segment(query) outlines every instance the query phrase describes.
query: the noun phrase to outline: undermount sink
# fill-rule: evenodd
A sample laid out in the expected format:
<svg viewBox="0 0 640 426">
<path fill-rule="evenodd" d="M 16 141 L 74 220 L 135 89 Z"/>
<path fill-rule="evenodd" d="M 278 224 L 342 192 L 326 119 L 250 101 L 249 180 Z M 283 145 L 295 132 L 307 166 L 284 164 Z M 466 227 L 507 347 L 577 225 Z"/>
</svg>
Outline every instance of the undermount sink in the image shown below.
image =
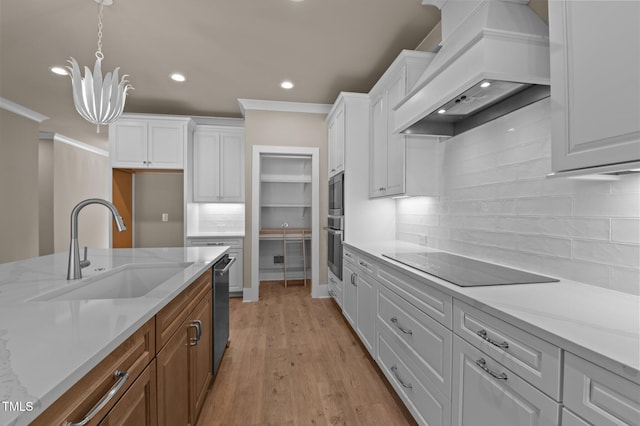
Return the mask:
<svg viewBox="0 0 640 426">
<path fill-rule="evenodd" d="M 61 289 L 30 299 L 34 301 L 80 300 L 137 298 L 145 295 L 175 275 L 184 272 L 182 271 L 193 263 L 166 263 L 162 264 L 135 264 L 122 266 L 93 277 L 86 278 L 71 287 Z"/>
</svg>

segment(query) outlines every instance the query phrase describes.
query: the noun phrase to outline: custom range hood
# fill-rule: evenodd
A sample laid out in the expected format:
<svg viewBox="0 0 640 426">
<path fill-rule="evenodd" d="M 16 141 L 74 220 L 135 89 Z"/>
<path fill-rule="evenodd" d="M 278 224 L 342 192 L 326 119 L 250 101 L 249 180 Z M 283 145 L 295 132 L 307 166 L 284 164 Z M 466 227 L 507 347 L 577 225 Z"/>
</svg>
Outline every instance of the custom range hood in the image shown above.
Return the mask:
<svg viewBox="0 0 640 426">
<path fill-rule="evenodd" d="M 394 108 L 395 133 L 443 136 L 454 136 L 527 105 L 549 96 L 549 33 L 547 24 L 528 7 L 529 0 L 423 0 L 423 5 L 433 5 L 441 9 L 442 47 L 406 98 Z"/>
</svg>

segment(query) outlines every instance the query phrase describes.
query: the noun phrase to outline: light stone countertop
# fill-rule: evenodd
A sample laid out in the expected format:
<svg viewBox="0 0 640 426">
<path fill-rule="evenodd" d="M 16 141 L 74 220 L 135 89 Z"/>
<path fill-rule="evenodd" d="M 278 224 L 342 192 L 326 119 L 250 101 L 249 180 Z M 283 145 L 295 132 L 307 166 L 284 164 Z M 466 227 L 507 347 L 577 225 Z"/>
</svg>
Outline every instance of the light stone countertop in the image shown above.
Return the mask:
<svg viewBox="0 0 640 426">
<path fill-rule="evenodd" d="M 57 399 L 112 351 L 151 318 L 225 253 L 229 247 L 219 247 L 132 249 L 89 249 L 88 257 L 92 264 L 83 271 L 83 280 L 90 279 L 104 272 L 95 270 L 103 267 L 107 271 L 128 264 L 143 264 L 181 263 L 191 264 L 143 296 L 134 298 L 90 300 L 29 301 L 36 296 L 75 285 L 79 281 L 66 281 L 66 273 L 68 256 L 65 252 L 0 265 L 0 401 L 0 425 L 26 425 Z M 11 410 L 6 402 L 21 403 L 21 409 Z M 33 405 L 33 410 L 28 410 L 28 403 Z"/>
<path fill-rule="evenodd" d="M 562 279 L 558 282 L 550 283 L 488 286 L 480 287 L 461 287 L 382 256 L 382 253 L 428 251 L 438 251 L 410 243 L 393 241 L 385 243 L 365 244 L 344 242 L 347 246 L 374 257 L 383 264 L 410 275 L 424 283 L 537 336 L 568 351 L 610 370 L 640 385 L 640 297 L 616 291 Z M 542 271 L 528 271 L 544 275 Z"/>
<path fill-rule="evenodd" d="M 245 236 L 244 230 L 237 231 L 229 231 L 207 232 L 200 232 L 187 235 L 187 239 L 195 239 L 216 238 L 229 238 L 233 237 L 240 238 L 244 238 Z"/>
</svg>

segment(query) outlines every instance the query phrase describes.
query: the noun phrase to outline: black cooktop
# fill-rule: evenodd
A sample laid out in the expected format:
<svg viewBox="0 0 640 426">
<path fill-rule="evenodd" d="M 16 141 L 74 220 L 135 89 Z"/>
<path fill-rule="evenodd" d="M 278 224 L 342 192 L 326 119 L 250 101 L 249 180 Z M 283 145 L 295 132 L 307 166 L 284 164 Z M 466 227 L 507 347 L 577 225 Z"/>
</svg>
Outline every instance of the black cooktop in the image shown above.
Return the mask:
<svg viewBox="0 0 640 426">
<path fill-rule="evenodd" d="M 442 252 L 416 252 L 400 253 L 382 253 L 383 256 L 389 258 L 445 280 L 462 287 L 501 285 L 558 282 L 556 279 L 519 270 L 476 260 L 465 257 Z"/>
</svg>

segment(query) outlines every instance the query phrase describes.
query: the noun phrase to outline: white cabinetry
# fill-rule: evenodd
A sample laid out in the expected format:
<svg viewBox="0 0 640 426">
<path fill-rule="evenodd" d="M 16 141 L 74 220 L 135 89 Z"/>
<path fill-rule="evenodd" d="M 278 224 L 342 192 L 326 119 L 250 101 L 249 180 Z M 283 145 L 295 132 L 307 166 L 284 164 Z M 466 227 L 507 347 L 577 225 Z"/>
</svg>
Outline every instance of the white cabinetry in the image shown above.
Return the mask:
<svg viewBox="0 0 640 426">
<path fill-rule="evenodd" d="M 210 126 L 198 126 L 194 133 L 193 150 L 193 202 L 244 202 L 244 130 L 224 127 Z"/>
<path fill-rule="evenodd" d="M 376 287 L 374 277 L 375 273 L 370 269 L 375 267 L 370 260 L 345 249 L 344 260 L 344 271 L 343 276 L 345 280 L 343 298 L 343 313 L 354 329 L 370 353 L 374 356 L 375 322 L 375 295 L 374 291 Z"/>
<path fill-rule="evenodd" d="M 438 139 L 433 137 L 422 137 L 394 134 L 393 109 L 406 95 L 415 83 L 434 55 L 426 52 L 403 51 L 371 90 L 370 132 L 370 197 L 378 197 L 408 195 L 436 195 L 438 188 L 438 164 L 437 149 Z"/>
<path fill-rule="evenodd" d="M 156 169 L 184 169 L 184 159 L 185 143 L 188 137 L 188 129 L 191 122 L 190 118 L 163 116 L 124 114 L 119 120 L 109 125 L 109 137 L 111 164 L 113 168 Z"/>
<path fill-rule="evenodd" d="M 555 0 L 549 2 L 549 20 L 551 51 L 551 111 L 552 133 L 552 167 L 554 172 L 584 169 L 606 166 L 590 171 L 614 171 L 640 167 L 640 72 L 640 1 L 595 1 Z"/>
<path fill-rule="evenodd" d="M 335 300 L 338 306 L 342 308 L 343 304 L 343 290 L 344 286 L 343 281 L 338 278 L 333 273 L 329 268 L 328 271 L 328 292 L 331 297 Z"/>
<path fill-rule="evenodd" d="M 328 147 L 329 151 L 328 160 L 328 176 L 330 177 L 340 172 L 344 171 L 345 136 L 346 122 L 345 105 L 341 104 L 331 115 L 328 122 Z"/>
<path fill-rule="evenodd" d="M 243 238 L 208 237 L 191 237 L 187 239 L 187 245 L 195 247 L 218 246 L 229 246 L 228 255 L 236 259 L 235 263 L 231 267 L 229 271 L 229 291 L 231 296 L 238 295 L 242 295 L 243 287 Z"/>
<path fill-rule="evenodd" d="M 583 418 L 590 424 L 601 426 L 640 425 L 640 389 L 638 385 L 605 369 L 570 353 L 566 352 L 564 363 L 564 383 L 563 398 L 565 406 L 574 413 Z"/>
</svg>

